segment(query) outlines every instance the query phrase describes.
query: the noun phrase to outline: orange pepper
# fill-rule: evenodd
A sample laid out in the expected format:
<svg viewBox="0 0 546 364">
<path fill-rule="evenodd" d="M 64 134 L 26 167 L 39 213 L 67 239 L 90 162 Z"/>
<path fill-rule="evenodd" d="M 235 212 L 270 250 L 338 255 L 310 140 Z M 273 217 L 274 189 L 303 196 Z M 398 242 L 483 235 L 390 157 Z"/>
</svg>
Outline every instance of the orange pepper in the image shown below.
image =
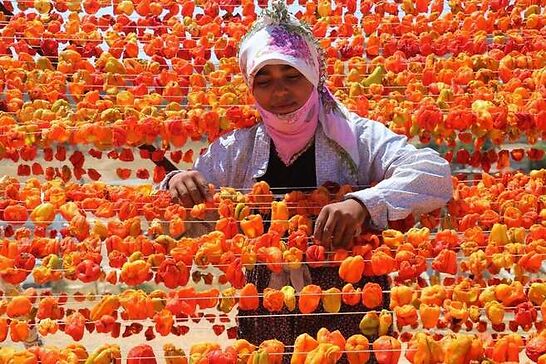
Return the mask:
<svg viewBox="0 0 546 364">
<path fill-rule="evenodd" d="M 93 306 L 90 312 L 90 318 L 92 321 L 96 321 L 100 319 L 103 315 L 108 315 L 112 316 L 116 312 L 120 305 L 118 297 L 114 295 L 105 295 L 101 300 L 101 301 Z"/>
<path fill-rule="evenodd" d="M 264 307 L 270 312 L 277 312 L 282 310 L 284 303 L 284 295 L 282 291 L 270 288 L 265 288 L 263 295 L 263 303 Z"/>
<path fill-rule="evenodd" d="M 284 344 L 278 340 L 274 339 L 266 340 L 261 343 L 258 348 L 268 353 L 268 363 L 273 364 L 281 364 L 283 360 L 283 354 L 285 350 Z"/>
<path fill-rule="evenodd" d="M 151 279 L 153 275 L 150 264 L 147 262 L 141 259 L 133 261 L 129 261 L 123 264 L 121 273 L 120 277 L 121 281 L 129 285 L 135 286 L 143 283 Z"/>
<path fill-rule="evenodd" d="M 289 228 L 289 213 L 287 205 L 285 201 L 273 201 L 271 204 L 271 222 L 270 231 L 275 231 L 282 237 Z"/>
<path fill-rule="evenodd" d="M 412 287 L 406 286 L 395 286 L 391 287 L 390 298 L 390 308 L 393 309 L 394 307 L 406 305 L 411 304 L 414 299 L 414 292 Z"/>
<path fill-rule="evenodd" d="M 28 216 L 27 208 L 24 206 L 16 204 L 6 206 L 3 212 L 3 220 L 11 224 L 23 224 L 27 220 Z"/>
<path fill-rule="evenodd" d="M 298 302 L 298 307 L 301 313 L 306 314 L 314 312 L 318 306 L 320 302 L 322 293 L 321 287 L 316 285 L 311 284 L 304 287 L 300 292 L 300 296 Z"/>
<path fill-rule="evenodd" d="M 188 364 L 188 360 L 185 353 L 182 349 L 178 348 L 177 348 L 172 344 L 168 343 L 163 345 L 164 356 L 166 364 Z"/>
<path fill-rule="evenodd" d="M 356 334 L 348 338 L 346 342 L 345 349 L 345 353 L 347 357 L 349 364 L 358 364 L 367 363 L 370 357 L 369 346 L 369 341 L 364 335 Z"/>
<path fill-rule="evenodd" d="M 299 335 L 296 339 L 294 343 L 294 349 L 291 360 L 291 364 L 304 364 L 306 361 L 307 353 L 315 349 L 319 344 L 317 340 L 316 340 L 308 334 L 304 333 Z"/>
<path fill-rule="evenodd" d="M 252 283 L 248 283 L 240 290 L 239 307 L 240 310 L 256 310 L 259 306 L 259 301 L 258 292 L 256 286 Z"/>
<path fill-rule="evenodd" d="M 467 321 L 469 317 L 469 313 L 466 302 L 457 301 L 453 301 L 450 299 L 446 299 L 443 304 L 443 307 L 445 311 L 444 315 L 447 321 L 454 320 L 463 323 Z"/>
<path fill-rule="evenodd" d="M 371 262 L 372 270 L 375 275 L 384 275 L 395 271 L 396 267 L 396 260 L 392 256 L 388 254 L 383 251 L 376 249 L 372 254 Z"/>
<path fill-rule="evenodd" d="M 8 319 L 6 318 L 0 318 L 0 342 L 1 342 L 5 341 L 7 337 L 9 324 L 8 323 Z"/>
<path fill-rule="evenodd" d="M 155 324 L 155 328 L 156 332 L 162 336 L 166 336 L 170 334 L 174 323 L 174 319 L 173 315 L 170 311 L 166 309 L 162 309 L 162 310 L 158 312 L 154 315 L 153 320 Z"/>
<path fill-rule="evenodd" d="M 453 275 L 457 274 L 457 261 L 456 252 L 452 250 L 448 249 L 442 249 L 432 263 L 432 268 L 441 273 L 447 273 Z"/>
<path fill-rule="evenodd" d="M 6 314 L 11 318 L 25 316 L 29 315 L 32 308 L 32 303 L 29 297 L 22 295 L 12 298 L 8 303 L 6 309 Z"/>
<path fill-rule="evenodd" d="M 400 331 L 405 326 L 415 326 L 417 322 L 418 318 L 417 310 L 414 305 L 407 304 L 409 305 L 397 306 L 394 309 L 394 311 L 398 328 Z"/>
<path fill-rule="evenodd" d="M 367 282 L 362 289 L 362 304 L 367 308 L 372 309 L 381 306 L 383 302 L 383 292 L 381 287 L 379 284 L 371 282 Z"/>
<path fill-rule="evenodd" d="M 337 346 L 340 352 L 336 355 L 333 356 L 338 358 L 334 362 L 338 360 L 341 356 L 346 344 L 346 340 L 343 336 L 339 330 L 334 330 L 336 331 L 331 332 L 326 328 L 322 327 L 317 333 L 317 341 L 321 344 L 331 344 Z"/>
<path fill-rule="evenodd" d="M 431 304 L 421 303 L 419 307 L 419 312 L 423 328 L 428 329 L 433 329 L 437 325 L 440 315 L 441 311 L 440 306 L 435 304 Z"/>
<path fill-rule="evenodd" d="M 495 342 L 490 343 L 486 350 L 486 354 L 488 358 L 495 362 L 519 362 L 519 354 L 521 349 L 524 345 L 523 340 L 519 334 L 514 333 L 510 333 L 502 337 Z"/>
<path fill-rule="evenodd" d="M 423 332 L 417 332 L 408 343 L 408 347 L 405 354 L 406 358 L 412 363 L 440 363 L 444 361 L 444 354 L 442 345 L 436 341 L 429 335 Z"/>
<path fill-rule="evenodd" d="M 481 291 L 481 287 L 479 284 L 475 284 L 472 280 L 468 279 L 464 279 L 454 287 L 452 296 L 454 300 L 460 301 L 465 303 L 469 305 L 475 304 L 478 300 Z"/>
<path fill-rule="evenodd" d="M 355 290 L 352 284 L 350 283 L 346 283 L 342 289 L 342 302 L 348 305 L 353 306 L 361 302 L 361 290 L 362 289 L 358 288 Z"/>
<path fill-rule="evenodd" d="M 38 331 L 41 336 L 46 336 L 50 334 L 54 334 L 58 331 L 58 327 L 57 322 L 49 318 L 45 318 L 47 319 L 40 320 L 38 326 Z"/>
<path fill-rule="evenodd" d="M 49 226 L 54 219 L 56 214 L 56 210 L 54 205 L 48 202 L 45 202 L 35 207 L 30 215 L 30 220 L 37 226 Z"/>
<path fill-rule="evenodd" d="M 341 264 L 338 270 L 340 278 L 345 281 L 351 283 L 357 283 L 362 279 L 362 275 L 364 270 L 364 258 L 359 255 L 355 256 L 350 256 L 344 259 Z"/>
</svg>

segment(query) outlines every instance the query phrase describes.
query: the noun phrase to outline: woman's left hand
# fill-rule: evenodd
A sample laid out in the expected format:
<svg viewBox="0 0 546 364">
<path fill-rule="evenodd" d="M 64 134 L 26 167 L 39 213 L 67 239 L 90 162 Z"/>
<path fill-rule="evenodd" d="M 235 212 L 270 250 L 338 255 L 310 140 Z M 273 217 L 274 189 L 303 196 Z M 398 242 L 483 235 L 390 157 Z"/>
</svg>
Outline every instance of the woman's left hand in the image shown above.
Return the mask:
<svg viewBox="0 0 546 364">
<path fill-rule="evenodd" d="M 363 223 L 369 215 L 369 213 L 365 206 L 355 199 L 348 199 L 343 201 L 326 205 L 321 210 L 315 224 L 314 237 L 321 243 L 327 246 L 332 245 L 334 248 L 345 247 L 349 248 L 349 245 L 353 238 L 356 231 Z"/>
</svg>

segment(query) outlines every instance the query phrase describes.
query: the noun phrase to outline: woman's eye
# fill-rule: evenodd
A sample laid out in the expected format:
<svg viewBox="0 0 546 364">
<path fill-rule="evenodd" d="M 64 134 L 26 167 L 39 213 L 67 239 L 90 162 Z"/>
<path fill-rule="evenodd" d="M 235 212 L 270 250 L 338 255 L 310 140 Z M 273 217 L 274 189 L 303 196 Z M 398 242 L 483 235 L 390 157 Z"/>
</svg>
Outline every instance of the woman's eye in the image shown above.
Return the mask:
<svg viewBox="0 0 546 364">
<path fill-rule="evenodd" d="M 254 83 L 258 86 L 263 86 L 261 87 L 268 85 L 269 81 L 270 80 L 258 80 Z"/>
</svg>

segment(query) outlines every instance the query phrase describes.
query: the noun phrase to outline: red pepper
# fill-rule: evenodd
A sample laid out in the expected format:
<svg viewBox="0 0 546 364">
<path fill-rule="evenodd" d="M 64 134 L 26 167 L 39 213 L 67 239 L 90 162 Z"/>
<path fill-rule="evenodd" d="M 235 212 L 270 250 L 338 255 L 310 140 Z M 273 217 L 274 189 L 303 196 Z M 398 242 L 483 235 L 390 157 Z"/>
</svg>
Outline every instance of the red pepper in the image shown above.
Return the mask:
<svg viewBox="0 0 546 364">
<path fill-rule="evenodd" d="M 80 341 L 83 337 L 84 331 L 84 327 L 86 319 L 80 312 L 76 311 L 67 317 L 65 321 L 65 326 L 64 331 L 67 335 L 71 336 L 74 341 Z"/>
<path fill-rule="evenodd" d="M 172 258 L 167 258 L 160 264 L 157 272 L 155 276 L 155 282 L 158 283 L 163 282 L 167 288 L 173 289 L 182 286 L 186 285 L 189 279 L 189 270 L 182 260 L 177 262 Z"/>
<path fill-rule="evenodd" d="M 129 353 L 127 355 L 127 364 L 157 364 L 154 352 L 151 346 L 146 344 L 140 344 L 130 349 Z"/>
<path fill-rule="evenodd" d="M 528 301 L 520 303 L 516 306 L 515 311 L 514 318 L 515 322 L 519 325 L 525 330 L 527 330 L 533 325 L 537 318 L 537 312 L 532 303 Z"/>
<path fill-rule="evenodd" d="M 100 278 L 101 270 L 99 264 L 89 259 L 86 259 L 78 264 L 76 268 L 76 272 L 77 278 L 84 283 L 87 283 L 96 281 Z"/>
<path fill-rule="evenodd" d="M 307 263 L 310 267 L 315 268 L 323 266 L 325 258 L 325 250 L 324 246 L 316 244 L 308 247 L 307 246 L 306 253 L 306 261 Z"/>
</svg>

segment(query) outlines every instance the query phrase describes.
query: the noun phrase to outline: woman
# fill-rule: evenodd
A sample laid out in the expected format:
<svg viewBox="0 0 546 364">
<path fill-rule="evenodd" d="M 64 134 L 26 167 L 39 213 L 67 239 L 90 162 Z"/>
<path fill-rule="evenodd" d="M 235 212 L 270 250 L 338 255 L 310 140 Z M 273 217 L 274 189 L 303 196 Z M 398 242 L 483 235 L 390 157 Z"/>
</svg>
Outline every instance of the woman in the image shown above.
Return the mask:
<svg viewBox="0 0 546 364">
<path fill-rule="evenodd" d="M 389 220 L 400 220 L 411 214 L 425 213 L 442 206 L 451 198 L 452 189 L 449 164 L 434 151 L 427 148 L 418 150 L 407 142 L 405 137 L 397 135 L 380 123 L 363 118 L 349 111 L 335 99 L 325 86 L 325 66 L 321 50 L 308 27 L 289 15 L 285 6 L 278 2 L 260 17 L 240 44 L 239 62 L 245 81 L 252 92 L 262 121 L 253 127 L 234 131 L 214 142 L 196 162 L 193 170 L 171 172 L 163 182 L 162 188 L 167 189 L 187 207 L 207 200 L 206 183 L 239 188 L 250 188 L 256 181 L 265 180 L 272 187 L 316 187 L 328 181 L 355 186 L 367 186 L 376 183 L 373 187 L 347 194 L 344 200 L 324 207 L 315 221 L 314 236 L 324 244 L 335 247 L 346 246 L 365 221 L 375 228 L 385 228 Z M 238 320 L 240 337 L 257 344 L 264 340 L 274 338 L 282 340 L 285 345 L 292 345 L 298 334 L 306 331 L 312 335 L 323 325 L 331 330 L 339 329 L 346 337 L 359 332 L 358 325 L 362 315 L 325 315 L 297 317 L 245 318 L 241 312 Z M 312 268 L 296 277 L 285 278 L 274 276 L 263 265 L 248 273 L 247 281 L 255 283 L 260 291 L 269 286 L 279 286 L 288 283 L 298 286 L 311 282 L 325 288 L 344 286 L 335 268 Z M 376 277 L 384 288 L 388 289 L 387 277 Z M 248 314 L 268 315 L 266 311 L 262 309 Z M 370 279 L 361 281 L 357 286 L 361 287 Z M 349 311 L 351 307 L 343 307 L 342 311 Z"/>
</svg>

